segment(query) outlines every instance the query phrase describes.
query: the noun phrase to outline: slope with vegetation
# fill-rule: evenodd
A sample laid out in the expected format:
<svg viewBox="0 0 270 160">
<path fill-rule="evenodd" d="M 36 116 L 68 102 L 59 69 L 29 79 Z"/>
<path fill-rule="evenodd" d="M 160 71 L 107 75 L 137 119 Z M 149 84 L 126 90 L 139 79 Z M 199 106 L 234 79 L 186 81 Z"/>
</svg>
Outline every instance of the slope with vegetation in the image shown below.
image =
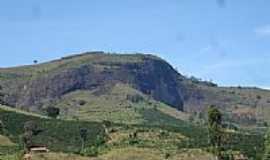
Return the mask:
<svg viewBox="0 0 270 160">
<path fill-rule="evenodd" d="M 76 55 L 45 63 L 26 66 L 0 69 L 0 110 L 0 121 L 3 129 L 0 135 L 0 159 L 17 158 L 21 156 L 22 149 L 25 147 L 23 139 L 25 135 L 25 124 L 30 121 L 35 123 L 38 129 L 38 135 L 31 134 L 31 140 L 37 145 L 45 145 L 52 151 L 47 154 L 34 154 L 33 159 L 52 159 L 74 157 L 74 159 L 82 160 L 86 157 L 103 160 L 116 159 L 122 160 L 129 159 L 181 159 L 188 160 L 198 156 L 201 160 L 214 158 L 209 145 L 207 125 L 207 112 L 208 106 L 215 105 L 221 111 L 223 123 L 219 125 L 224 129 L 224 143 L 221 148 L 229 153 L 241 153 L 251 158 L 260 159 L 264 153 L 264 135 L 268 120 L 270 91 L 255 88 L 229 87 L 219 87 L 214 83 L 199 80 L 195 78 L 188 78 L 180 74 L 164 60 L 152 55 L 136 54 L 132 55 L 122 54 L 108 54 L 96 52 Z"/>
<path fill-rule="evenodd" d="M 40 113 L 44 112 L 46 107 L 57 104 L 65 107 L 65 111 L 74 109 L 74 102 L 68 102 L 71 107 L 67 107 L 66 97 L 73 96 L 84 96 L 84 99 L 99 97 L 107 98 L 117 93 L 112 91 L 118 84 L 122 85 L 115 88 L 120 90 L 124 90 L 133 92 L 135 90 L 156 100 L 179 110 L 187 112 L 196 117 L 197 113 L 203 113 L 198 117 L 205 118 L 207 105 L 214 105 L 219 106 L 226 115 L 227 119 L 234 123 L 245 125 L 266 125 L 269 120 L 268 116 L 270 103 L 270 91 L 255 88 L 231 87 L 219 87 L 214 83 L 200 80 L 193 77 L 188 78 L 180 74 L 171 66 L 165 61 L 158 57 L 152 55 L 136 54 L 108 54 L 101 52 L 91 52 L 67 57 L 57 60 L 45 63 L 18 67 L 0 69 L 0 103 L 19 108 Z M 113 100 L 111 104 L 122 103 L 125 107 L 129 107 L 128 101 L 122 98 L 121 101 Z M 108 105 L 95 101 L 93 106 L 98 107 L 108 107 Z M 83 106 L 79 107 L 85 116 L 88 116 Z M 111 102 L 108 99 L 104 101 Z M 126 95 L 130 93 L 123 93 Z"/>
<path fill-rule="evenodd" d="M 82 159 L 86 156 L 90 156 L 94 159 L 108 160 L 112 158 L 116 158 L 120 160 L 131 159 L 161 159 L 165 158 L 174 160 L 180 157 L 186 160 L 199 156 L 205 159 L 212 157 L 208 149 L 208 137 L 207 129 L 202 126 L 197 126 L 176 118 L 167 113 L 161 111 L 157 108 L 149 106 L 141 110 L 141 120 L 136 122 L 141 122 L 145 121 L 145 123 L 128 123 L 128 118 L 120 123 L 113 123 L 112 121 L 94 122 L 90 120 L 86 121 L 74 120 L 66 120 L 54 119 L 25 113 L 18 110 L 14 111 L 6 110 L 6 107 L 0 107 L 0 119 L 5 125 L 5 130 L 4 134 L 8 144 L 0 147 L 0 152 L 3 157 L 17 158 L 21 156 L 22 146 L 21 137 L 24 131 L 24 124 L 29 121 L 34 121 L 42 132 L 33 139 L 35 144 L 47 145 L 51 152 L 47 154 L 36 154 L 32 157 L 38 159 L 46 159 L 64 158 L 70 155 L 78 160 Z M 258 134 L 253 134 L 244 130 L 243 132 L 231 132 L 228 141 L 227 147 L 233 151 L 239 151 L 251 157 L 262 156 L 263 142 L 262 135 Z M 85 148 L 81 150 L 80 128 L 87 128 L 87 138 Z M 256 150 L 253 149 L 256 145 Z M 141 153 L 140 155 L 134 153 Z"/>
</svg>

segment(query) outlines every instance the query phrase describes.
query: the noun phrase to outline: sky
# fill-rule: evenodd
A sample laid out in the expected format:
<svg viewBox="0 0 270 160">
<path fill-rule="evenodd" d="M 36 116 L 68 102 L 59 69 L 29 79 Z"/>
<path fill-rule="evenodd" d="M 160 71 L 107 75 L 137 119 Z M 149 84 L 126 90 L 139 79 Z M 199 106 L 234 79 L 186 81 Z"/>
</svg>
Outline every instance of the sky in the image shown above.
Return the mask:
<svg viewBox="0 0 270 160">
<path fill-rule="evenodd" d="M 149 53 L 157 55 L 168 61 L 181 73 L 188 76 L 192 75 L 207 80 L 211 80 L 222 86 L 255 86 L 265 88 L 270 88 L 270 8 L 270 0 L 264 0 L 185 0 L 67 0 L 0 0 L 0 67 L 6 67 L 29 64 L 36 60 L 43 62 L 72 54 L 88 51 L 99 51 L 123 53 Z"/>
</svg>

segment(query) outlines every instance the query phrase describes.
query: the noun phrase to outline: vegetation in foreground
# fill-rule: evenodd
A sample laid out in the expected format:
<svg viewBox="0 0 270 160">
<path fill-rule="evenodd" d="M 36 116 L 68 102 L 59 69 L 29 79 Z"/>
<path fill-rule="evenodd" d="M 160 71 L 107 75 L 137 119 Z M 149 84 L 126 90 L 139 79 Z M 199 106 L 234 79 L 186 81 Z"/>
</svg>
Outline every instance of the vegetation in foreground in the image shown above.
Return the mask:
<svg viewBox="0 0 270 160">
<path fill-rule="evenodd" d="M 31 121 L 35 122 L 40 133 L 33 137 L 33 143 L 45 145 L 52 151 L 48 154 L 37 154 L 33 156 L 34 160 L 47 159 L 52 160 L 58 157 L 64 159 L 71 156 L 75 159 L 82 160 L 90 156 L 93 160 L 98 159 L 102 160 L 117 159 L 122 160 L 129 159 L 172 159 L 181 159 L 188 160 L 198 156 L 203 160 L 214 158 L 211 148 L 208 143 L 208 131 L 206 127 L 187 123 L 187 122 L 176 118 L 153 107 L 138 109 L 144 123 L 130 124 L 118 123 L 114 123 L 110 121 L 97 122 L 69 120 L 63 120 L 22 113 L 8 110 L 4 107 L 0 109 L 0 119 L 3 126 L 2 139 L 6 142 L 0 144 L 1 159 L 17 159 L 22 156 L 23 144 L 21 138 L 24 132 L 25 123 Z M 255 133 L 244 131 L 235 131 L 231 130 L 226 132 L 228 143 L 224 146 L 224 150 L 234 153 L 241 153 L 251 158 L 260 159 L 263 154 L 263 136 L 259 133 Z M 81 131 L 85 129 L 88 131 Z"/>
</svg>

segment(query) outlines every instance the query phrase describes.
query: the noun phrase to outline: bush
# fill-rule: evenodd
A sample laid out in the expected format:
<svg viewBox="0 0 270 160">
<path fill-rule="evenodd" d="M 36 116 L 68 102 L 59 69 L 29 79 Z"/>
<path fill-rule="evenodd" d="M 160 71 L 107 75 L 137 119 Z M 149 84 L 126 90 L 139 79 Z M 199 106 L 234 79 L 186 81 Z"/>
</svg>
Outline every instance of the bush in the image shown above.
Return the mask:
<svg viewBox="0 0 270 160">
<path fill-rule="evenodd" d="M 103 122 L 102 122 L 105 127 L 108 128 L 112 126 L 112 122 L 107 120 L 103 120 Z"/>
<path fill-rule="evenodd" d="M 37 129 L 37 124 L 33 121 L 28 121 L 26 122 L 25 122 L 24 126 L 24 130 L 25 132 L 30 131 L 32 132 L 33 131 Z"/>
<path fill-rule="evenodd" d="M 78 103 L 81 107 L 82 106 L 86 104 L 86 101 L 82 100 L 79 100 Z"/>
<path fill-rule="evenodd" d="M 140 95 L 138 94 L 134 94 L 136 95 L 127 95 L 127 98 L 126 99 L 134 103 L 138 103 L 144 100 L 144 98 Z"/>
<path fill-rule="evenodd" d="M 81 155 L 86 156 L 90 156 L 94 157 L 98 155 L 99 153 L 99 147 L 103 145 L 104 143 L 105 145 L 105 139 L 101 136 L 97 136 L 96 140 L 95 141 L 91 146 L 84 149 L 80 152 Z"/>
<path fill-rule="evenodd" d="M 60 109 L 55 107 L 48 107 L 46 110 L 48 116 L 53 118 L 57 118 L 57 117 L 60 113 Z"/>
<path fill-rule="evenodd" d="M 165 137 L 169 136 L 168 135 L 168 133 L 166 131 L 160 130 L 159 135 L 160 138 Z"/>
<path fill-rule="evenodd" d="M 139 144 L 139 140 L 135 138 L 131 138 L 133 139 L 129 139 L 128 144 L 131 145 Z"/>
<path fill-rule="evenodd" d="M 82 150 L 80 154 L 83 156 L 96 157 L 97 156 L 99 152 L 98 147 L 94 146 L 90 146 L 92 147 L 89 147 L 83 150 L 83 152 Z"/>
<path fill-rule="evenodd" d="M 166 153 L 164 158 L 167 159 L 170 157 L 170 153 Z"/>
<path fill-rule="evenodd" d="M 24 128 L 25 133 L 28 132 L 32 132 L 33 135 L 38 135 L 41 131 L 42 133 L 42 130 L 38 128 L 38 124 L 34 121 L 27 121 L 26 123 L 25 121 Z"/>
<path fill-rule="evenodd" d="M 4 125 L 2 121 L 0 119 L 0 134 L 4 134 Z"/>
</svg>

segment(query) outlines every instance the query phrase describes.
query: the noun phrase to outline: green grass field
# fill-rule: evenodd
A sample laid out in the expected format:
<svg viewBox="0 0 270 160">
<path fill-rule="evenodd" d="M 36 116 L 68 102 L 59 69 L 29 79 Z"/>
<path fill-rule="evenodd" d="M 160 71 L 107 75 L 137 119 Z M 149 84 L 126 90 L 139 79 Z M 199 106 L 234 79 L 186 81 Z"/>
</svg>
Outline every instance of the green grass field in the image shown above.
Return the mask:
<svg viewBox="0 0 270 160">
<path fill-rule="evenodd" d="M 119 160 L 156 159 L 163 159 L 167 157 L 172 160 L 178 159 L 189 160 L 198 156 L 203 160 L 209 159 L 214 156 L 207 152 L 208 145 L 206 128 L 189 123 L 181 119 L 183 115 L 171 115 L 174 111 L 167 110 L 161 106 L 156 107 L 150 106 L 141 107 L 147 104 L 141 103 L 136 112 L 140 115 L 140 121 L 134 121 L 137 123 L 128 123 L 128 117 L 120 121 L 112 122 L 111 126 L 107 128 L 110 132 L 105 136 L 105 131 L 101 122 L 102 118 L 94 122 L 89 119 L 87 121 L 69 120 L 51 119 L 43 116 L 39 116 L 35 114 L 22 112 L 18 110 L 11 110 L 5 107 L 0 107 L 0 119 L 5 125 L 7 133 L 2 138 L 7 145 L 0 145 L 0 159 L 6 159 L 17 160 L 21 153 L 21 149 L 20 137 L 23 132 L 23 124 L 27 121 L 34 120 L 43 131 L 39 136 L 35 137 L 35 142 L 39 144 L 46 144 L 51 151 L 49 154 L 37 155 L 34 158 L 38 160 L 54 160 L 56 157 L 65 159 L 70 155 L 76 160 L 83 160 L 86 158 L 78 155 L 81 145 L 79 133 L 79 128 L 83 127 L 89 130 L 86 146 L 87 151 L 81 155 L 90 156 L 94 160 L 104 160 L 115 159 Z M 228 148 L 234 151 L 240 151 L 250 157 L 259 157 L 262 155 L 263 143 L 263 137 L 260 133 L 255 134 L 245 131 L 230 133 Z"/>
</svg>

